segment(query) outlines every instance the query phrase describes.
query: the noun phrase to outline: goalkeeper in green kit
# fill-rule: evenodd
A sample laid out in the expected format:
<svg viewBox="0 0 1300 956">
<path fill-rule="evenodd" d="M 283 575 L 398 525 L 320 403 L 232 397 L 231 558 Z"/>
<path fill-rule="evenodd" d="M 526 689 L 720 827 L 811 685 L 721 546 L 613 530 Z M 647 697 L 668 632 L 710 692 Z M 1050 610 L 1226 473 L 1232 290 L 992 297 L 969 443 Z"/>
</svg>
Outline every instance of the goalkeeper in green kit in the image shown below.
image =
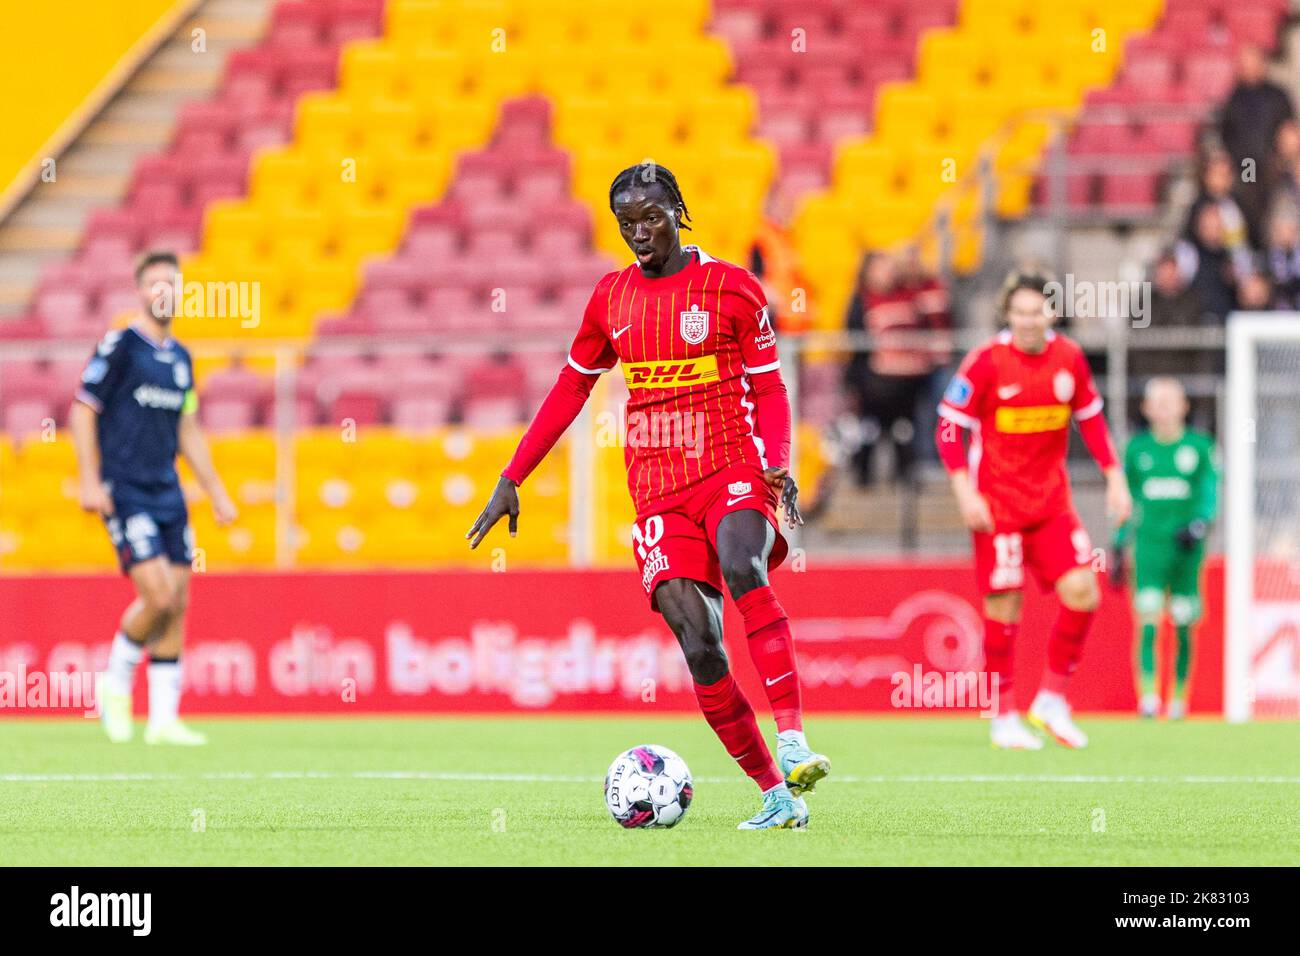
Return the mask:
<svg viewBox="0 0 1300 956">
<path fill-rule="evenodd" d="M 1141 410 L 1151 429 L 1133 437 L 1125 450 L 1124 467 L 1134 504 L 1133 517 L 1116 531 L 1109 580 L 1118 588 L 1128 577 L 1127 545 L 1133 541 L 1134 604 L 1139 626 L 1140 714 L 1154 718 L 1160 710 L 1155 650 L 1159 622 L 1167 604 L 1177 638 L 1174 688 L 1167 715 L 1171 719 L 1181 719 L 1186 711 L 1186 684 L 1191 662 L 1191 629 L 1201 615 L 1200 581 L 1207 531 L 1217 509 L 1217 474 L 1215 445 L 1210 436 L 1186 427 L 1188 403 L 1179 380 L 1160 376 L 1147 382 Z"/>
</svg>

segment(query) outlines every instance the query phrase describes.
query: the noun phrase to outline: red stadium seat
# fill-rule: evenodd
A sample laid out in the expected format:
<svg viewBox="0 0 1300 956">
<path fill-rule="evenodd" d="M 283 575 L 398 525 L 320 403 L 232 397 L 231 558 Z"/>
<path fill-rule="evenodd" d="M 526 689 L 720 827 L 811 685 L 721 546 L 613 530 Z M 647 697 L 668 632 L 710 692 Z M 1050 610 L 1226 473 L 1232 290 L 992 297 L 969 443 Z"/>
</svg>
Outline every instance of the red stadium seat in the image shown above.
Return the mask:
<svg viewBox="0 0 1300 956">
<path fill-rule="evenodd" d="M 1101 204 L 1106 207 L 1120 207 L 1137 210 L 1149 210 L 1157 204 L 1159 177 L 1153 173 L 1112 173 L 1102 177 L 1100 196 Z"/>
<path fill-rule="evenodd" d="M 1233 85 L 1235 77 L 1235 69 L 1230 54 L 1211 51 L 1200 51 L 1189 54 L 1184 63 L 1183 81 L 1185 88 L 1203 100 L 1217 101 L 1225 98 Z"/>
<path fill-rule="evenodd" d="M 3 413 L 3 429 L 16 441 L 39 434 L 46 430 L 48 421 L 55 420 L 54 405 L 42 399 L 25 398 L 5 403 Z"/>
<path fill-rule="evenodd" d="M 244 430 L 258 424 L 257 409 L 252 403 L 244 399 L 234 398 L 206 399 L 199 404 L 200 419 L 204 428 L 214 433 L 220 433 Z"/>
<path fill-rule="evenodd" d="M 395 399 L 391 406 L 391 417 L 393 425 L 401 429 L 417 431 L 443 428 L 450 420 L 451 402 L 445 398 L 402 395 Z"/>
<path fill-rule="evenodd" d="M 462 416 L 462 422 L 467 428 L 489 430 L 506 428 L 517 424 L 523 416 L 522 402 L 516 397 L 477 399 L 466 402 Z"/>
</svg>

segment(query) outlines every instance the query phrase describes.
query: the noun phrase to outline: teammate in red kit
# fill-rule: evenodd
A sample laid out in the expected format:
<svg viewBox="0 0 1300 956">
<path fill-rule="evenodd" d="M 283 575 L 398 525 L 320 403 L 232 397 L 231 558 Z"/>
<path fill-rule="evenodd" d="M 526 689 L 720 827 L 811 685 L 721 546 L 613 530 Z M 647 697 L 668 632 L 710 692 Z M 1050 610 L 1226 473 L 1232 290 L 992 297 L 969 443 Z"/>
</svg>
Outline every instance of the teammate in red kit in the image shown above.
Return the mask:
<svg viewBox="0 0 1300 956">
<path fill-rule="evenodd" d="M 997 714 L 992 721 L 992 745 L 1010 749 L 1039 749 L 1043 742 L 1021 723 L 1012 698 L 1012 650 L 1018 627 L 1026 568 L 1045 587 L 1053 586 L 1062 604 L 1049 638 L 1047 668 L 1028 714 L 1029 721 L 1065 747 L 1086 747 L 1087 737 L 1073 721 L 1064 695 L 1100 597 L 1089 538 L 1073 507 L 1065 462 L 1071 417 L 1106 479 L 1107 512 L 1117 524 L 1127 519 L 1132 503 L 1102 412 L 1102 403 L 1081 347 L 1051 328 L 1055 318 L 1046 296 L 1049 277 L 1014 272 L 1004 286 L 1001 303 L 1009 327 L 966 356 L 940 402 L 936 440 L 964 520 L 973 533 L 977 578 L 984 595 L 986 671 L 997 680 Z M 965 433 L 969 433 L 969 452 L 962 446 Z"/>
<path fill-rule="evenodd" d="M 564 367 L 467 537 L 475 548 L 495 523 L 508 514 L 511 537 L 516 533 L 519 504 L 516 490 L 575 419 L 599 376 L 621 362 L 629 391 L 625 453 L 629 490 L 636 505 L 633 550 L 650 606 L 662 614 L 683 649 L 703 714 L 730 754 L 763 791 L 763 808 L 739 829 L 800 828 L 808 823 L 803 794 L 829 772 L 829 760 L 808 748 L 802 729 L 799 680 L 789 622 L 768 581 L 768 570 L 780 564 L 789 549 L 779 529 L 777 508 L 782 506 L 791 528 L 801 522 L 795 481 L 788 475 L 791 415 L 766 298 L 757 279 L 748 271 L 679 242 L 690 215 L 673 174 L 660 165 L 642 164 L 621 171 L 610 187 L 610 207 L 637 262 L 598 281 Z M 778 728 L 776 762 L 763 739 L 753 710 L 729 671 L 722 635 L 723 584 L 743 616 L 750 653 L 764 685 Z"/>
</svg>

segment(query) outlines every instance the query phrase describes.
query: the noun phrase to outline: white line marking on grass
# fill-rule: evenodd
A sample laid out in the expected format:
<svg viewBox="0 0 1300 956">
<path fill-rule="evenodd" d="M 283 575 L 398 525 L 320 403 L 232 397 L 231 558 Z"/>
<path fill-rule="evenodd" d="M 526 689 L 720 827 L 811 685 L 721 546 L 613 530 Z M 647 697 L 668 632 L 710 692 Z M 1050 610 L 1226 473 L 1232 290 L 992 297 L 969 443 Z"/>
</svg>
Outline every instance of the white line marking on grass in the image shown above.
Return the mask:
<svg viewBox="0 0 1300 956">
<path fill-rule="evenodd" d="M 0 773 L 0 783 L 38 783 L 55 782 L 88 783 L 111 782 L 300 780 L 418 780 L 445 782 L 573 783 L 587 785 L 601 782 L 602 778 L 576 775 L 418 771 L 361 771 L 342 773 L 326 771 L 301 771 L 255 772 L 223 771 L 187 775 L 170 773 Z M 946 783 L 958 784 L 1011 783 L 1079 784 L 1245 784 L 1300 785 L 1300 776 L 1227 776 L 1031 775 L 1021 774 L 905 775 L 835 775 L 830 781 L 848 784 Z M 722 777 L 695 777 L 698 782 L 714 784 L 747 783 L 742 775 Z"/>
</svg>

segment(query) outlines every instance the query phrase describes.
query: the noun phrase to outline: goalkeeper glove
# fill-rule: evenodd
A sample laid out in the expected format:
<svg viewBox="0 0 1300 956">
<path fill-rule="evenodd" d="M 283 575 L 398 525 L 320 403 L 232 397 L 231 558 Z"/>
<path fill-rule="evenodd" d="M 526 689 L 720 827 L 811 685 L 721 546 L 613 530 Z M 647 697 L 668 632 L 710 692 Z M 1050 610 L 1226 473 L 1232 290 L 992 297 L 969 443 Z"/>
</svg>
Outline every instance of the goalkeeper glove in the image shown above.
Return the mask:
<svg viewBox="0 0 1300 956">
<path fill-rule="evenodd" d="M 1198 543 L 1205 539 L 1208 529 L 1207 523 L 1197 518 L 1178 531 L 1175 537 L 1179 547 L 1185 551 L 1192 551 Z"/>
</svg>

